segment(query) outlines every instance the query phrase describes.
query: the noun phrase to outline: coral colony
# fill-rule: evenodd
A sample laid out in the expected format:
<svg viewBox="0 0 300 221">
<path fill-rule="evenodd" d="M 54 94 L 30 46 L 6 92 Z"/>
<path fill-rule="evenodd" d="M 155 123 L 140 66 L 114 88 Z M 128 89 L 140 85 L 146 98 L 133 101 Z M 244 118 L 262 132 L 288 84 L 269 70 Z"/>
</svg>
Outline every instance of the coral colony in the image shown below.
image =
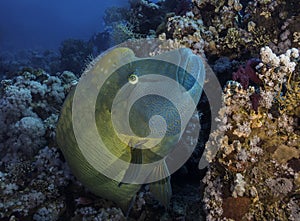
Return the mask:
<svg viewBox="0 0 300 221">
<path fill-rule="evenodd" d="M 0 220 L 20 220 L 50 221 L 59 220 L 224 220 L 300 220 L 300 86 L 299 50 L 300 46 L 300 4 L 298 0 L 254 0 L 250 1 L 228 0 L 158 1 L 130 0 L 129 8 L 108 8 L 104 17 L 107 28 L 106 32 L 92 37 L 90 42 L 71 40 L 64 41 L 60 49 L 60 56 L 49 53 L 30 52 L 31 58 L 23 60 L 17 55 L 1 53 L 0 68 L 1 81 L 0 95 Z M 115 203 L 94 195 L 73 176 L 56 142 L 56 126 L 64 100 L 71 89 L 78 82 L 81 71 L 87 63 L 89 54 L 98 53 L 105 49 L 100 47 L 98 43 L 102 39 L 107 48 L 108 41 L 112 45 L 131 39 L 136 39 L 142 37 L 164 40 L 163 44 L 150 55 L 156 55 L 175 48 L 186 47 L 192 49 L 194 53 L 205 58 L 213 68 L 223 87 L 222 106 L 215 121 L 219 124 L 217 128 L 209 134 L 210 127 L 209 104 L 204 94 L 198 106 L 202 127 L 196 149 L 192 156 L 182 168 L 172 176 L 173 195 L 169 209 L 165 210 L 151 194 L 147 185 L 138 192 L 132 209 L 127 218 Z M 210 163 L 205 170 L 199 171 L 198 164 L 202 155 Z M 210 149 L 218 149 L 217 154 L 211 154 Z"/>
<path fill-rule="evenodd" d="M 239 82 L 232 82 L 225 87 L 224 94 L 224 105 L 220 111 L 217 119 L 220 123 L 218 129 L 211 134 L 213 142 L 207 142 L 207 146 L 218 145 L 220 149 L 216 157 L 212 162 L 203 181 L 206 185 L 204 195 L 205 208 L 208 220 L 228 219 L 241 220 L 265 219 L 294 220 L 299 219 L 299 207 L 294 205 L 300 202 L 295 196 L 299 188 L 299 130 L 299 76 L 299 72 L 296 68 L 300 52 L 295 48 L 287 50 L 285 54 L 276 56 L 268 46 L 262 48 L 260 52 L 261 60 L 257 67 L 257 74 L 263 83 L 260 89 L 260 97 L 256 113 L 251 103 L 251 97 L 255 91 L 254 86 L 243 87 Z M 281 91 L 284 84 L 286 88 L 284 95 Z M 233 208 L 240 207 L 238 211 Z"/>
</svg>

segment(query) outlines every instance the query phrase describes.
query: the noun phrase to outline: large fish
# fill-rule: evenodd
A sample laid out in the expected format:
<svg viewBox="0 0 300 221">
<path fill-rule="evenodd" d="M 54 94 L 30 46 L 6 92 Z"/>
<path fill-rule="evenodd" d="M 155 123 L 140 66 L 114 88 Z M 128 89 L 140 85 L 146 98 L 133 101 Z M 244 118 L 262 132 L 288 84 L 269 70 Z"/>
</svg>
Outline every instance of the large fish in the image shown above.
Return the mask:
<svg viewBox="0 0 300 221">
<path fill-rule="evenodd" d="M 96 58 L 82 76 L 80 82 L 87 81 L 90 86 L 81 90 L 82 97 L 78 100 L 76 106 L 81 112 L 79 119 L 74 119 L 74 102 L 79 85 L 70 92 L 63 106 L 57 127 L 57 142 L 74 175 L 94 194 L 113 201 L 119 205 L 126 214 L 132 204 L 136 194 L 143 184 L 150 180 L 154 180 L 150 185 L 150 190 L 153 194 L 164 206 L 168 206 L 171 196 L 170 172 L 163 158 L 171 152 L 182 136 L 182 128 L 185 128 L 191 114 L 183 114 L 188 115 L 188 119 L 182 120 L 178 111 L 172 102 L 166 98 L 153 93 L 142 97 L 134 102 L 130 101 L 136 96 L 156 85 L 165 84 L 165 94 L 172 93 L 176 88 L 168 86 L 168 82 L 164 82 L 164 76 L 176 82 L 181 91 L 180 96 L 176 95 L 182 110 L 191 113 L 195 110 L 184 110 L 190 97 L 196 105 L 200 98 L 205 75 L 205 70 L 201 59 L 192 53 L 190 49 L 184 48 L 171 51 L 157 56 L 146 58 L 138 58 L 131 49 L 124 47 L 118 47 Z M 91 135 L 89 126 L 84 126 L 88 118 L 84 116 L 89 103 L 93 103 L 91 95 L 97 91 L 93 112 L 98 136 L 100 136 L 102 141 L 101 145 L 97 144 L 95 135 Z M 95 156 L 105 148 L 116 158 L 128 163 L 126 167 L 122 168 L 114 175 L 116 179 L 112 178 L 109 171 L 118 165 L 116 159 Z M 166 125 L 158 126 L 157 130 L 149 125 L 149 121 L 153 115 L 159 115 L 164 118 Z M 122 121 L 122 113 L 128 112 L 129 123 L 133 133 L 122 129 L 127 120 Z M 83 139 L 83 144 L 78 143 L 81 138 L 77 138 L 76 126 L 74 120 L 79 122 L 82 127 L 79 136 Z M 149 172 L 141 166 L 157 162 L 157 161 L 161 162 Z M 161 131 L 161 127 L 166 129 L 164 137 L 149 136 L 152 132 L 158 135 Z M 86 160 L 85 150 L 91 153 L 92 160 Z M 98 83 L 99 77 L 106 80 L 99 88 Z M 151 74 L 162 76 L 162 78 L 146 77 Z M 98 166 L 106 168 L 104 172 L 99 171 Z M 124 93 L 117 94 L 123 86 Z M 113 113 L 118 117 L 113 121 L 112 117 Z M 120 100 L 115 101 L 118 95 Z M 116 131 L 115 127 L 122 128 Z M 137 167 L 131 165 L 142 165 Z"/>
</svg>

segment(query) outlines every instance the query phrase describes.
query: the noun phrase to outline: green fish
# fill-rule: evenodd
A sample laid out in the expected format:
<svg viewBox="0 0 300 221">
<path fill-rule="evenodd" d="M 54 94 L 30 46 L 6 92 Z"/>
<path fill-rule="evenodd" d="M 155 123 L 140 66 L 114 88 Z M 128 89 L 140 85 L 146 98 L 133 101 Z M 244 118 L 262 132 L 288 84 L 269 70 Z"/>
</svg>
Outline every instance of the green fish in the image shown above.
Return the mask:
<svg viewBox="0 0 300 221">
<path fill-rule="evenodd" d="M 185 103 L 189 96 L 196 105 L 200 101 L 205 74 L 205 69 L 201 59 L 192 53 L 190 49 L 184 48 L 175 50 L 149 58 L 138 58 L 131 49 L 124 47 L 119 47 L 111 50 L 95 59 L 84 73 L 78 85 L 71 90 L 64 103 L 57 126 L 56 136 L 58 144 L 74 175 L 94 194 L 113 201 L 127 214 L 134 201 L 136 194 L 144 183 L 149 183 L 150 189 L 156 199 L 160 201 L 167 208 L 172 194 L 170 180 L 170 172 L 164 157 L 172 151 L 180 139 L 191 114 L 183 121 L 176 105 L 165 97 L 155 93 L 156 89 L 140 98 L 138 96 L 153 88 L 157 85 L 165 84 L 163 94 L 168 94 L 177 87 L 181 95 L 172 99 L 177 99 L 181 109 L 188 112 L 193 110 L 185 110 Z M 89 109 L 89 104 L 93 109 L 92 113 L 97 132 L 97 136 L 101 137 L 102 143 L 98 144 L 96 140 L 98 139 L 88 126 L 84 126 L 89 118 L 84 111 Z M 77 101 L 76 94 L 80 83 L 86 81 L 90 85 L 80 91 L 82 97 Z M 157 115 L 161 116 L 165 121 L 161 126 L 155 127 L 159 121 L 153 121 L 151 126 L 149 122 Z M 99 152 L 107 151 L 115 158 L 96 157 Z M 74 118 L 82 127 L 78 137 Z M 119 160 L 126 163 L 124 167 L 118 170 L 113 169 L 118 166 Z M 177 83 L 174 87 L 168 87 L 168 78 Z M 75 118 L 75 112 L 79 108 L 81 116 Z M 128 113 L 128 121 L 123 120 L 123 113 Z M 91 160 L 86 159 L 85 150 L 90 154 Z M 150 171 L 147 166 L 152 163 L 156 165 Z M 132 132 L 126 130 L 126 124 L 130 125 Z M 104 82 L 100 87 L 98 82 L 103 78 Z M 76 103 L 77 109 L 74 109 L 74 100 Z M 99 94 L 93 98 L 95 91 Z M 104 168 L 103 172 L 96 168 Z M 119 93 L 122 87 L 123 92 Z M 116 119 L 111 118 L 116 115 Z M 91 112 L 86 111 L 87 115 Z"/>
</svg>

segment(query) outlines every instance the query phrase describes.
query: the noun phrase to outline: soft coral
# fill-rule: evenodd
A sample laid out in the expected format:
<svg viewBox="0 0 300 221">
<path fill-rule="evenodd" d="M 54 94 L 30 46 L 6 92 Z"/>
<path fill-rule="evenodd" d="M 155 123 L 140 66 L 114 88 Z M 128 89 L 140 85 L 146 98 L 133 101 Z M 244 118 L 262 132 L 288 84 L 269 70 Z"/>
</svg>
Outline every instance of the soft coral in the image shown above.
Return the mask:
<svg viewBox="0 0 300 221">
<path fill-rule="evenodd" d="M 261 86 L 262 82 L 258 77 L 256 74 L 255 68 L 260 62 L 260 60 L 255 58 L 248 60 L 245 66 L 245 68 L 242 66 L 239 67 L 237 71 L 233 73 L 233 80 L 236 81 L 240 82 L 244 89 L 248 88 L 250 80 L 256 84 Z"/>
<path fill-rule="evenodd" d="M 233 80 L 236 81 L 240 82 L 244 89 L 247 89 L 249 85 L 250 81 L 258 85 L 262 85 L 262 81 L 259 78 L 256 73 L 255 68 L 260 62 L 260 60 L 255 58 L 251 59 L 249 59 L 246 64 L 245 67 L 241 66 L 238 68 L 237 72 L 234 72 L 233 75 Z M 252 102 L 252 107 L 257 113 L 258 109 L 259 101 L 261 100 L 261 96 L 259 93 L 255 92 L 250 96 L 251 104 Z"/>
</svg>

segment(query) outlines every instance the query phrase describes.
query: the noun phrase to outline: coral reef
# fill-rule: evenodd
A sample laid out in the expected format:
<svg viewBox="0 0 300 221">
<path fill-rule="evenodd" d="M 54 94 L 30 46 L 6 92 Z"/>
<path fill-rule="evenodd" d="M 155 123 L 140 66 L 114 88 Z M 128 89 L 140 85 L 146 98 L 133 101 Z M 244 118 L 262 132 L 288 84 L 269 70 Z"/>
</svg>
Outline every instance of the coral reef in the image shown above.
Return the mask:
<svg viewBox="0 0 300 221">
<path fill-rule="evenodd" d="M 188 12 L 184 15 L 180 16 L 175 16 L 168 18 L 168 21 L 166 25 L 167 27 L 167 36 L 170 35 L 172 39 L 180 39 L 180 44 L 186 47 L 192 48 L 195 52 L 195 53 L 202 54 L 203 52 L 204 42 L 201 36 L 201 32 L 203 24 L 202 20 L 198 19 L 196 20 L 194 15 L 193 12 Z"/>
<path fill-rule="evenodd" d="M 300 8 L 298 0 L 285 1 L 281 0 L 163 0 L 159 1 L 141 0 L 130 0 L 128 8 L 107 8 L 104 18 L 107 30 L 94 34 L 89 41 L 70 39 L 63 42 L 58 53 L 46 50 L 42 52 L 31 50 L 18 53 L 1 52 L 0 59 L 0 207 L 0 220 L 7 220 L 197 220 L 226 220 L 300 220 L 299 193 L 300 187 L 300 105 L 300 69 L 299 65 L 300 29 Z M 217 119 L 219 126 L 208 138 L 210 125 L 209 103 L 204 93 L 198 107 L 201 116 L 202 128 L 197 147 L 191 158 L 179 171 L 172 175 L 172 185 L 174 192 L 170 207 L 167 212 L 152 196 L 147 185 L 138 193 L 131 213 L 126 218 L 114 203 L 93 195 L 73 177 L 55 141 L 55 129 L 62 104 L 71 87 L 76 83 L 86 65 L 90 55 L 96 55 L 112 45 L 128 39 L 155 36 L 163 43 L 149 55 L 153 56 L 179 47 L 189 47 L 197 54 L 207 59 L 224 88 L 222 108 Z M 206 159 L 211 162 L 206 170 L 198 171 L 197 166 L 207 139 L 205 154 Z M 200 186 L 199 181 L 205 175 Z M 211 151 L 217 147 L 217 152 Z"/>
<path fill-rule="evenodd" d="M 110 33 L 113 44 L 118 44 L 123 42 L 129 39 L 145 37 L 147 36 L 152 37 L 167 31 L 168 27 L 167 26 L 168 18 L 175 17 L 185 16 L 186 13 L 191 13 L 190 10 L 192 5 L 190 0 L 173 0 L 157 1 L 156 3 L 146 0 L 130 0 L 129 3 L 130 7 L 128 8 L 113 7 L 106 9 L 105 13 L 104 18 L 105 23 Z"/>
<path fill-rule="evenodd" d="M 110 47 L 111 42 L 110 41 L 110 33 L 108 31 L 104 31 L 102 32 L 96 33 L 91 37 L 89 41 L 93 46 L 93 56 L 95 56 L 99 54 Z"/>
<path fill-rule="evenodd" d="M 191 202 L 190 197 L 182 198 L 176 195 L 172 209 L 172 213 L 168 214 L 149 192 L 149 187 L 142 190 L 138 193 L 130 216 L 126 218 L 119 208 L 112 202 L 95 196 L 87 191 L 72 175 L 60 151 L 57 147 L 55 130 L 61 106 L 72 86 L 76 84 L 78 79 L 72 72 L 66 71 L 52 75 L 44 71 L 27 68 L 19 72 L 16 77 L 1 81 L 0 91 L 1 95 L 0 104 L 0 160 L 0 192 L 1 196 L 0 203 L 0 220 L 96 220 L 122 220 L 153 219 L 157 220 L 163 217 L 170 220 L 176 217 L 192 216 L 199 213 L 200 208 L 196 206 L 201 198 L 190 193 L 195 199 Z M 181 190 L 189 193 L 193 187 L 195 193 L 199 188 L 189 186 Z M 193 208 L 194 214 L 184 208 L 185 202 L 190 204 L 188 208 Z"/>
<path fill-rule="evenodd" d="M 18 74 L 18 72 L 28 68 L 35 69 L 41 69 L 49 73 L 55 73 L 59 71 L 60 62 L 59 59 L 59 55 L 57 52 L 49 50 L 44 50 L 40 51 L 36 50 L 30 50 L 24 50 L 17 52 L 19 53 L 15 53 L 8 51 L 0 51 L 0 79 L 10 78 L 14 77 L 14 74 Z"/>
<path fill-rule="evenodd" d="M 87 41 L 80 40 L 74 39 L 68 39 L 64 41 L 63 41 L 59 50 L 60 52 L 60 66 L 61 70 L 66 70 L 70 71 L 74 73 L 78 76 L 80 76 L 87 64 L 88 57 L 92 55 L 93 53 L 93 47 L 91 43 Z"/>
<path fill-rule="evenodd" d="M 133 39 L 137 39 L 141 38 L 146 35 L 144 35 L 140 34 L 134 31 L 134 27 L 131 23 L 124 21 L 119 21 L 121 22 L 116 22 L 113 24 L 111 34 L 110 34 L 112 42 L 116 45 L 125 42 L 126 40 Z"/>
<path fill-rule="evenodd" d="M 54 144 L 55 133 L 54 129 L 58 117 L 59 109 L 70 87 L 76 83 L 77 79 L 73 73 L 65 71 L 59 76 L 52 76 L 42 71 L 33 71 L 25 71 L 20 75 L 10 80 L 3 80 L 1 83 L 0 116 L 1 120 L 0 135 L 1 140 L 0 147 L 1 156 L 0 167 L 0 191 L 1 195 L 0 204 L 0 219 L 7 218 L 18 220 L 18 218 L 31 217 L 35 220 L 56 220 L 65 209 L 66 204 L 65 197 L 61 188 L 66 187 L 72 177 L 66 164 L 61 160 L 60 155 L 55 147 L 49 147 Z"/>
<path fill-rule="evenodd" d="M 234 58 L 245 56 L 249 58 L 258 54 L 257 49 L 267 45 L 271 47 L 276 53 L 283 52 L 292 47 L 299 47 L 299 7 L 294 7 L 299 4 L 295 1 L 283 1 L 279 0 L 273 1 L 260 1 L 256 0 L 252 1 L 226 0 L 221 1 L 197 0 L 193 0 L 193 6 L 191 12 L 193 16 L 192 20 L 187 21 L 187 14 L 182 14 L 178 16 L 172 16 L 168 18 L 168 23 L 167 27 L 170 27 L 175 20 L 177 24 L 176 28 L 168 28 L 168 37 L 176 38 L 180 41 L 186 42 L 182 35 L 189 39 L 190 45 L 201 44 L 207 54 L 211 56 L 227 56 Z M 197 29 L 194 24 L 201 24 Z M 196 34 L 198 38 L 192 38 Z M 186 22 L 188 25 L 181 25 Z"/>
<path fill-rule="evenodd" d="M 299 199 L 295 196 L 299 195 L 299 175 L 300 141 L 299 118 L 300 90 L 299 51 L 293 48 L 278 56 L 267 46 L 260 50 L 261 61 L 256 67 L 256 74 L 262 83 L 259 89 L 261 97 L 258 106 L 258 113 L 253 110 L 250 97 L 255 91 L 254 87 L 247 84 L 241 85 L 237 82 L 232 82 L 225 87 L 223 96 L 224 104 L 217 119 L 220 123 L 218 129 L 211 134 L 211 138 L 206 145 L 206 157 L 212 161 L 210 165 L 206 176 L 203 181 L 206 185 L 203 199 L 207 215 L 207 220 L 285 220 L 299 220 Z M 215 158 L 210 158 L 212 145 L 219 147 Z M 242 209 L 236 211 L 237 206 Z"/>
<path fill-rule="evenodd" d="M 104 21 L 109 31 L 111 36 L 111 40 L 114 45 L 119 44 L 129 39 L 132 39 L 144 37 L 154 34 L 157 27 L 163 21 L 164 17 L 164 6 L 163 8 L 159 2 L 158 4 L 142 0 L 129 0 L 130 7 L 128 8 L 113 7 L 106 9 L 104 17 Z"/>
<path fill-rule="evenodd" d="M 223 81 L 227 78 L 221 75 L 237 67 L 233 75 L 233 80 L 227 83 L 223 97 L 224 106 L 220 111 L 220 125 L 218 130 L 213 132 L 209 141 L 206 146 L 207 150 L 218 147 L 217 157 L 213 158 L 215 152 L 206 152 L 206 157 L 210 160 L 214 159 L 210 165 L 206 177 L 202 180 L 205 184 L 205 190 L 203 200 L 208 220 L 232 219 L 237 220 L 267 220 L 271 219 L 286 220 L 299 220 L 299 201 L 297 197 L 299 192 L 299 66 L 298 49 L 291 47 L 299 47 L 297 33 L 298 8 L 295 8 L 296 2 L 274 1 L 213 1 L 194 1 L 192 12 L 185 15 L 169 17 L 167 25 L 168 29 L 167 37 L 171 38 L 167 47 L 178 47 L 182 45 L 192 48 L 197 54 L 205 54 L 207 58 L 213 61 L 221 56 L 229 56 L 217 61 L 214 68 L 217 72 L 219 78 Z M 260 55 L 261 59 L 251 59 L 259 54 L 258 48 L 262 48 Z M 242 60 L 248 60 L 244 65 L 240 65 Z M 234 208 L 240 207 L 239 212 Z M 232 60 L 239 58 L 239 62 Z M 225 61 L 227 65 L 222 68 Z M 196 51 L 194 45 L 198 46 Z M 264 14 L 269 11 L 269 15 Z M 218 66 L 218 61 L 222 66 Z"/>
</svg>

